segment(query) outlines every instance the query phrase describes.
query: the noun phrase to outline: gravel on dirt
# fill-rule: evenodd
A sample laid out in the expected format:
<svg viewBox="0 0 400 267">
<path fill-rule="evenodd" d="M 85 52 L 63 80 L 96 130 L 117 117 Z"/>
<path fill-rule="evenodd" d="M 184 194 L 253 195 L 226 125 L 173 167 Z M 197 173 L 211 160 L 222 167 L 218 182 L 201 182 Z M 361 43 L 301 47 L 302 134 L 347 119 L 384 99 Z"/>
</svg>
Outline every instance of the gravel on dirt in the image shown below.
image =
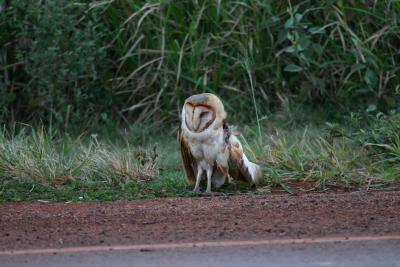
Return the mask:
<svg viewBox="0 0 400 267">
<path fill-rule="evenodd" d="M 0 205 L 0 250 L 14 249 L 67 247 L 72 246 L 140 244 L 226 240 L 236 240 L 319 237 L 324 236 L 338 236 L 387 235 L 400 233 L 400 191 L 363 191 L 365 192 L 329 193 L 312 193 L 294 196 L 286 194 L 253 195 L 255 194 L 224 197 L 174 198 L 165 198 L 150 200 L 103 202 L 59 203 L 26 202 L 6 203 Z"/>
</svg>

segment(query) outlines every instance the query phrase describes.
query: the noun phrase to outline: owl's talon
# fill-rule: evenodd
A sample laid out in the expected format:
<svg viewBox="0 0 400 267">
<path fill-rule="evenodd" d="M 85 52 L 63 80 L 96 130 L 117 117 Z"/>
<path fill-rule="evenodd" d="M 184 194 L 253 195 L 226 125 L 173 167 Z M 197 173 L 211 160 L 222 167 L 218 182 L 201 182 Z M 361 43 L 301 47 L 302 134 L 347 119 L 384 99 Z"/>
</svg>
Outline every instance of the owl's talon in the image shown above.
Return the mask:
<svg viewBox="0 0 400 267">
<path fill-rule="evenodd" d="M 194 188 L 193 191 L 194 193 L 199 194 L 200 194 L 200 189 L 198 188 Z"/>
<path fill-rule="evenodd" d="M 228 185 L 231 186 L 229 188 L 233 189 L 235 192 L 238 188 L 237 183 L 235 182 Z"/>
</svg>

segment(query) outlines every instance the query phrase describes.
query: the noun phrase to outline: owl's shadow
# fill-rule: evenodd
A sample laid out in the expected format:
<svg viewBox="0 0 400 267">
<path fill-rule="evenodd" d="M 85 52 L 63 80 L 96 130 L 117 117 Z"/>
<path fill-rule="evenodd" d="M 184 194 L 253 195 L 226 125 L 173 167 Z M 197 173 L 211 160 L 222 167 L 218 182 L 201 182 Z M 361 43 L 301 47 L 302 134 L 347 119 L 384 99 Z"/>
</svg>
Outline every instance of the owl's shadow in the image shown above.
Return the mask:
<svg viewBox="0 0 400 267">
<path fill-rule="evenodd" d="M 217 188 L 213 187 L 211 195 L 206 193 L 205 194 L 206 188 L 206 181 L 203 180 L 200 184 L 200 193 L 197 193 L 193 192 L 193 185 L 187 186 L 186 190 L 190 195 L 195 196 L 203 197 L 214 196 L 223 196 L 234 195 L 252 192 L 256 191 L 257 189 L 253 187 L 249 187 L 248 183 L 247 183 L 243 181 L 236 181 L 229 183 L 228 182 L 224 183 L 221 187 Z"/>
</svg>

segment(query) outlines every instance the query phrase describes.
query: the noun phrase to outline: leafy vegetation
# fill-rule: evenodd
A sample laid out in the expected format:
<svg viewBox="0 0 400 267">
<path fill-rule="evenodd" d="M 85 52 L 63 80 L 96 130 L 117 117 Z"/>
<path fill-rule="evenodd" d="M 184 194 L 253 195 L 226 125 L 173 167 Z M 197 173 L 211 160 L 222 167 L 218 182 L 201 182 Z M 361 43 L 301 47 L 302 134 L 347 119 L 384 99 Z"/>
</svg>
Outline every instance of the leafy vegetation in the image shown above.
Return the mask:
<svg viewBox="0 0 400 267">
<path fill-rule="evenodd" d="M 67 0 L 47 1 L 0 0 L 0 138 L 0 201 L 44 199 L 56 200 L 131 199 L 161 196 L 191 196 L 190 188 L 184 183 L 177 146 L 174 141 L 180 108 L 185 98 L 193 93 L 210 92 L 221 96 L 229 116 L 228 120 L 241 125 L 241 137 L 249 157 L 261 164 L 266 172 L 263 182 L 257 192 L 269 191 L 275 184 L 290 192 L 289 181 L 312 181 L 317 188 L 341 187 L 350 188 L 369 188 L 396 184 L 400 178 L 400 50 L 400 2 L 391 0 L 373 1 L 312 0 L 264 1 L 217 1 L 211 0 L 165 1 L 120 0 L 100 1 Z M 224 187 L 220 192 L 247 191 L 247 186 Z"/>
<path fill-rule="evenodd" d="M 225 100 L 228 111 L 242 110 L 233 114 L 239 119 L 253 118 L 256 112 L 248 106 L 258 107 L 258 119 L 279 107 L 281 97 L 287 97 L 292 101 L 313 106 L 333 107 L 337 111 L 361 111 L 374 109 L 385 112 L 399 105 L 399 50 L 400 35 L 399 18 L 400 6 L 398 1 L 343 1 L 339 0 L 321 1 L 215 1 L 211 0 L 167 1 L 114 0 L 110 1 L 41 1 L 1 0 L 0 5 L 0 27 L 5 30 L 0 32 L 0 106 L 0 121 L 42 122 L 69 129 L 97 125 L 177 121 L 180 103 L 190 94 L 206 91 L 216 93 Z"/>
<path fill-rule="evenodd" d="M 62 201 L 136 199 L 169 196 L 193 196 L 190 185 L 186 184 L 181 166 L 178 145 L 171 135 L 156 134 L 145 141 L 147 145 L 142 147 L 131 145 L 141 141 L 140 135 L 148 136 L 146 129 L 141 132 L 130 130 L 135 135 L 128 135 L 124 132 L 111 138 L 111 133 L 101 137 L 95 134 L 74 138 L 58 133 L 24 127 L 16 133 L 3 131 L 0 140 L 0 196 L 0 201 L 40 199 Z M 260 187 L 253 193 L 264 194 L 279 186 L 289 193 L 295 193 L 289 184 L 295 181 L 308 184 L 303 190 L 324 190 L 332 188 L 339 188 L 347 190 L 379 188 L 398 185 L 400 181 L 400 140 L 398 128 L 399 120 L 398 113 L 364 117 L 353 115 L 340 124 L 325 122 L 313 119 L 314 123 L 303 123 L 296 115 L 283 112 L 261 123 L 261 137 L 257 128 L 244 126 L 239 134 L 248 157 L 260 164 L 265 172 Z M 227 194 L 252 191 L 246 184 L 237 183 L 224 186 L 218 193 Z M 291 122 L 286 117 L 292 117 L 291 123 L 285 125 L 282 121 Z"/>
</svg>

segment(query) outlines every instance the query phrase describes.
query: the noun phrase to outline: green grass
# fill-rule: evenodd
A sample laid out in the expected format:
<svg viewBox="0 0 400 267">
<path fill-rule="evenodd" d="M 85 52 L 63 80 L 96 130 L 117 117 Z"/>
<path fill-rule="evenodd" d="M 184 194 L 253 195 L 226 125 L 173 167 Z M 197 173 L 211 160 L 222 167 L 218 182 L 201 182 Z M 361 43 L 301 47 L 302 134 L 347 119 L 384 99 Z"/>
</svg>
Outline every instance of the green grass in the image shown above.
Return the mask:
<svg viewBox="0 0 400 267">
<path fill-rule="evenodd" d="M 93 134 L 83 140 L 79 137 L 73 139 L 68 136 L 57 137 L 58 134 L 43 130 L 36 130 L 25 127 L 17 134 L 3 130 L 0 134 L 0 175 L 7 178 L 29 180 L 43 184 L 50 183 L 61 183 L 70 180 L 80 180 L 84 181 L 98 180 L 116 182 L 135 180 L 145 180 L 158 176 L 157 156 L 157 147 L 147 148 L 133 146 L 127 141 L 119 145 L 115 145 L 108 141 L 99 141 L 97 134 Z"/>
<path fill-rule="evenodd" d="M 186 184 L 181 164 L 178 145 L 173 135 L 156 133 L 152 135 L 145 129 L 136 129 L 102 136 L 93 134 L 80 135 L 76 138 L 49 130 L 36 130 L 30 127 L 23 127 L 19 130 L 9 131 L 3 130 L 0 135 L 0 201 L 36 200 L 69 201 L 134 199 L 175 196 L 194 196 L 191 186 Z M 364 118 L 353 116 L 339 124 L 325 122 L 314 117 L 314 123 L 304 123 L 302 115 L 288 114 L 284 110 L 279 114 L 260 122 L 260 128 L 242 126 L 239 134 L 248 157 L 262 166 L 264 174 L 260 187 L 255 190 L 249 189 L 246 184 L 226 185 L 216 191 L 222 194 L 233 194 L 247 192 L 266 194 L 276 187 L 280 187 L 289 193 L 293 193 L 290 183 L 294 181 L 301 182 L 312 182 L 316 189 L 343 188 L 352 190 L 378 188 L 400 184 L 400 160 L 399 113 L 394 112 L 387 116 L 378 115 L 374 116 L 368 115 Z"/>
<path fill-rule="evenodd" d="M 65 202 L 70 201 L 74 202 L 85 201 L 103 201 L 126 200 L 149 199 L 164 197 L 191 197 L 198 196 L 192 190 L 192 186 L 187 184 L 183 178 L 183 171 L 167 171 L 161 173 L 157 179 L 145 182 L 132 181 L 116 184 L 108 182 L 89 182 L 85 181 L 71 182 L 55 185 L 44 185 L 36 182 L 23 180 L 5 180 L 0 182 L 0 202 L 21 201 L 34 201 L 36 200 L 54 202 Z M 217 191 L 219 194 L 228 195 L 250 192 L 250 190 L 245 183 L 239 183 L 233 187 L 229 185 L 225 185 Z"/>
<path fill-rule="evenodd" d="M 29 201 L 35 200 L 56 201 L 102 201 L 144 199 L 149 199 L 157 197 L 180 196 L 192 196 L 193 194 L 185 183 L 182 177 L 182 173 L 178 171 L 171 171 L 167 173 L 163 173 L 156 179 L 144 182 L 136 181 L 129 181 L 116 184 L 108 181 L 77 181 L 54 185 L 42 184 L 33 181 L 21 180 L 5 180 L 0 183 L 0 202 L 28 200 Z"/>
</svg>

